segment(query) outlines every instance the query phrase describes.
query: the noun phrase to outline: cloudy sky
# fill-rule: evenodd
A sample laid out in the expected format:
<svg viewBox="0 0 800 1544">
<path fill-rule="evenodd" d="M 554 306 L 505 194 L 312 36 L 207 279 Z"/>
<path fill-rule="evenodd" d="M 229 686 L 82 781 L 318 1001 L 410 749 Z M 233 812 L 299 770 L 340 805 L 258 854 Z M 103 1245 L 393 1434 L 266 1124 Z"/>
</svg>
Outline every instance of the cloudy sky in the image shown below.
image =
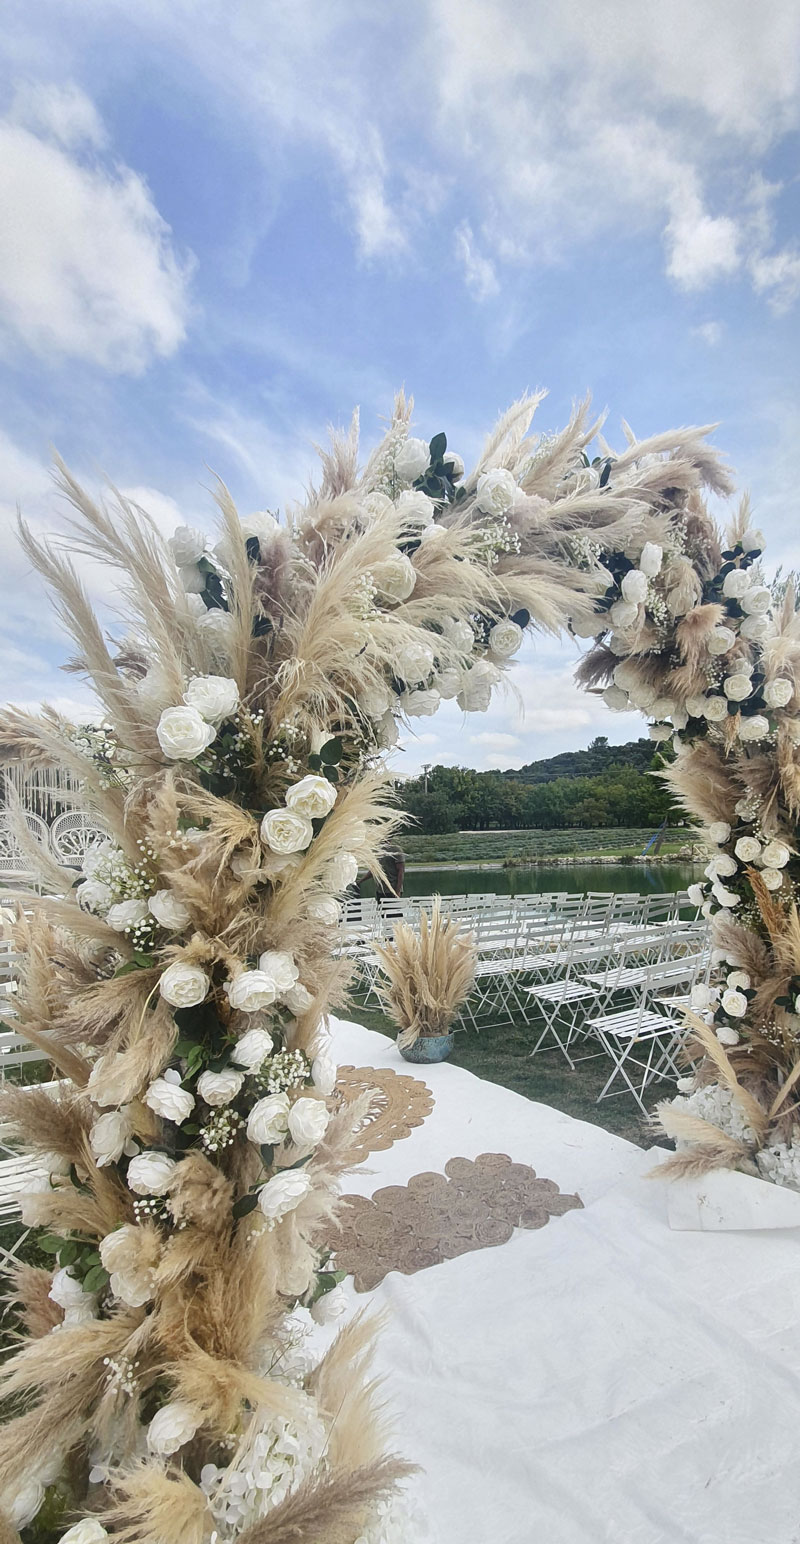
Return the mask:
<svg viewBox="0 0 800 1544">
<path fill-rule="evenodd" d="M 344 423 L 358 403 L 366 440 L 376 439 L 398 384 L 415 394 L 415 433 L 444 431 L 468 461 L 499 411 L 526 387 L 548 386 L 538 426 L 549 431 L 563 424 L 572 400 L 590 388 L 613 444 L 624 416 L 639 434 L 711 421 L 768 537 L 770 565 L 800 563 L 796 446 L 800 438 L 798 189 L 800 10 L 788 0 L 526 0 L 136 0 L 10 0 L 4 11 L 0 80 L 0 509 L 3 515 L 4 696 L 32 705 L 44 697 L 81 712 L 80 686 L 57 669 L 67 650 L 11 534 L 18 502 L 38 530 L 56 528 L 61 514 L 47 474 L 51 446 L 90 484 L 109 478 L 148 507 L 168 532 L 180 520 L 210 524 L 209 468 L 227 480 L 242 510 L 283 507 L 301 490 L 328 422 Z M 623 741 L 636 727 L 572 688 L 572 649 L 549 640 L 529 645 L 515 675 L 527 712 L 511 696 L 465 722 L 451 705 L 404 746 L 403 771 L 430 760 L 503 767 L 585 744 L 597 732 Z"/>
</svg>

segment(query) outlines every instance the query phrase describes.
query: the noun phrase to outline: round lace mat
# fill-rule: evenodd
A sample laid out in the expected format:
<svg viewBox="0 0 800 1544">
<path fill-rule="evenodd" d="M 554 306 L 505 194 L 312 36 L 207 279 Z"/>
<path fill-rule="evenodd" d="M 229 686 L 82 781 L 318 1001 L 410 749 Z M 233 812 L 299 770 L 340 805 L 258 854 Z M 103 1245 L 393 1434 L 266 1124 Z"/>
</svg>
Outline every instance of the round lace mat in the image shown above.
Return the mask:
<svg viewBox="0 0 800 1544">
<path fill-rule="evenodd" d="M 369 1090 L 376 1091 L 373 1103 L 359 1133 L 359 1146 L 354 1149 L 354 1162 L 361 1162 L 372 1152 L 388 1149 L 393 1143 L 408 1137 L 413 1129 L 421 1125 L 434 1107 L 434 1098 L 426 1084 L 414 1077 L 395 1073 L 391 1069 L 345 1066 L 338 1067 L 335 1093 L 341 1101 L 349 1101 Z"/>
<path fill-rule="evenodd" d="M 501 1245 L 511 1238 L 515 1228 L 535 1229 L 545 1226 L 550 1218 L 583 1206 L 578 1195 L 562 1195 L 554 1181 L 538 1177 L 531 1167 L 513 1162 L 506 1154 L 482 1154 L 473 1161 L 458 1156 L 447 1161 L 444 1175 L 432 1172 L 417 1174 L 404 1186 L 389 1186 L 375 1192 L 372 1198 L 353 1195 L 344 1196 L 338 1222 L 326 1240 L 335 1254 L 336 1268 L 353 1275 L 356 1292 L 370 1291 L 393 1269 L 407 1275 L 473 1250 Z"/>
</svg>

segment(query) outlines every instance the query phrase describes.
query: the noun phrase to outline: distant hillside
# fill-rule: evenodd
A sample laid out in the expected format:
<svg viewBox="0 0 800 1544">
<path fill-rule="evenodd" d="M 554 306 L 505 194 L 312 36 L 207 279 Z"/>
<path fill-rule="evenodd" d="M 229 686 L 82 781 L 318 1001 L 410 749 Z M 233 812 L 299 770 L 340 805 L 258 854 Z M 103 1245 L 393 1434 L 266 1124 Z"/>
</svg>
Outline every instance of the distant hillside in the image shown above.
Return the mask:
<svg viewBox="0 0 800 1544">
<path fill-rule="evenodd" d="M 525 783 L 535 784 L 549 782 L 559 778 L 596 776 L 618 767 L 632 768 L 643 773 L 652 766 L 655 747 L 650 738 L 644 738 L 622 745 L 610 745 L 605 737 L 597 737 L 586 750 L 564 752 L 552 757 L 532 762 L 519 769 L 510 769 L 502 773 L 504 777 Z"/>
</svg>

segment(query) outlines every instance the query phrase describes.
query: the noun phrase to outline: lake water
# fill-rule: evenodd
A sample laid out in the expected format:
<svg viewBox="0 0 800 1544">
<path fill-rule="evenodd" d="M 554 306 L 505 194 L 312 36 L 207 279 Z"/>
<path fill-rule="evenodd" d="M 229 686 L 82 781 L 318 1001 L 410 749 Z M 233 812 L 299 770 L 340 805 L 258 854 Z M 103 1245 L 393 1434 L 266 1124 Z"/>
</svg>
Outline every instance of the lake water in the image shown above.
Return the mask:
<svg viewBox="0 0 800 1544">
<path fill-rule="evenodd" d="M 445 895 L 492 893 L 506 895 L 547 893 L 552 891 L 635 893 L 673 892 L 685 888 L 702 874 L 701 866 L 678 861 L 664 864 L 595 864 L 494 869 L 444 868 L 406 869 L 403 893 L 410 896 L 438 893 Z M 361 888 L 362 895 L 374 894 L 374 885 L 364 883 Z"/>
</svg>

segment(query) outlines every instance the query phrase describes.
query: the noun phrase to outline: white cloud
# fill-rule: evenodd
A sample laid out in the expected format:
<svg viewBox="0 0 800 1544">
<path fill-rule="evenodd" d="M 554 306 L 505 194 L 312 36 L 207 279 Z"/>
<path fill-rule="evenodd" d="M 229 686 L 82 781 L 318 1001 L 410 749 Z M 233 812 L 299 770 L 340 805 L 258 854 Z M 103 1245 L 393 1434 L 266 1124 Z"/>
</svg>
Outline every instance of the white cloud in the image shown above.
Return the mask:
<svg viewBox="0 0 800 1544">
<path fill-rule="evenodd" d="M 724 334 L 724 327 L 719 321 L 711 320 L 692 328 L 692 335 L 698 338 L 712 348 L 717 347 L 722 341 Z"/>
<path fill-rule="evenodd" d="M 73 83 L 59 85 L 38 81 L 18 86 L 8 115 L 10 120 L 38 134 L 54 139 L 68 150 L 88 145 L 96 149 L 103 149 L 108 141 L 106 131 L 96 107 L 87 95 Z"/>
<path fill-rule="evenodd" d="M 176 350 L 186 334 L 188 265 L 175 254 L 168 225 L 161 218 L 143 179 L 123 164 L 104 165 L 95 155 L 103 130 L 90 102 L 77 90 L 40 87 L 25 98 L 28 128 L 21 120 L 20 98 L 0 128 L 0 202 L 4 211 L 0 231 L 0 333 L 6 344 L 21 343 L 44 357 L 61 356 L 87 360 L 115 373 L 139 373 L 153 356 L 168 356 Z M 80 160 L 78 147 L 90 153 Z"/>
<path fill-rule="evenodd" d="M 719 279 L 733 274 L 740 266 L 739 233 L 736 222 L 726 217 L 713 218 L 705 212 L 698 196 L 693 194 L 683 199 L 666 228 L 665 237 L 669 253 L 666 272 L 680 287 L 692 290 L 702 288 Z"/>
<path fill-rule="evenodd" d="M 456 255 L 464 270 L 465 283 L 475 299 L 482 302 L 498 292 L 499 286 L 495 267 L 493 263 L 480 253 L 476 245 L 473 231 L 468 222 L 464 221 L 455 231 L 455 245 Z"/>
</svg>

